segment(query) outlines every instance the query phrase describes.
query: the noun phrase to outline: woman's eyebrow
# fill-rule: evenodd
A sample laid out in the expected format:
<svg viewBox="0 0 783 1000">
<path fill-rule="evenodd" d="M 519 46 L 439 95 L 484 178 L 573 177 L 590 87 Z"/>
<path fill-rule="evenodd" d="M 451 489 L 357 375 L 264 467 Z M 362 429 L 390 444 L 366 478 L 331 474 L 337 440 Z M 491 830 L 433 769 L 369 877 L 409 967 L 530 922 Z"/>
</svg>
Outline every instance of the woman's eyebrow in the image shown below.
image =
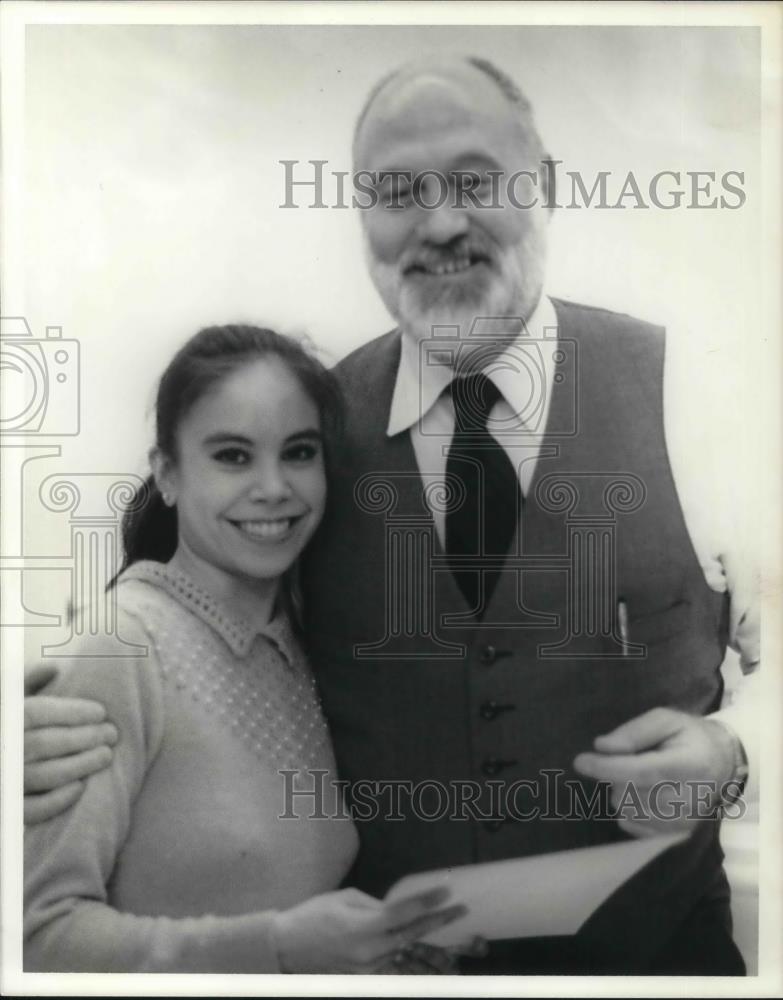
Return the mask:
<svg viewBox="0 0 783 1000">
<path fill-rule="evenodd" d="M 287 443 L 303 439 L 310 440 L 321 440 L 323 436 L 321 431 L 317 428 L 308 428 L 294 433 L 290 435 L 285 439 Z"/>
<path fill-rule="evenodd" d="M 229 442 L 240 443 L 245 445 L 252 446 L 253 442 L 249 437 L 234 432 L 226 431 L 217 431 L 204 438 L 204 444 L 215 444 Z"/>
</svg>

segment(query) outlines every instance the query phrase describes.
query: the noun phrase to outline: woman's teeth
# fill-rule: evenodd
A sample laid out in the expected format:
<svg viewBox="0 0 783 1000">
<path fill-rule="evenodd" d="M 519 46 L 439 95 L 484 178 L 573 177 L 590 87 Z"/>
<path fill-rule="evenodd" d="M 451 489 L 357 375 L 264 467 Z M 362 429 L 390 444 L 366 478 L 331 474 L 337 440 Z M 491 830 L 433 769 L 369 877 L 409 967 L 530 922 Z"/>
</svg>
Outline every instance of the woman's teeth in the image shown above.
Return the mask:
<svg viewBox="0 0 783 1000">
<path fill-rule="evenodd" d="M 293 518 L 284 518 L 286 519 L 264 520 L 252 520 L 234 522 L 238 528 L 247 534 L 255 538 L 270 539 L 282 536 L 290 529 L 293 522 Z"/>
</svg>

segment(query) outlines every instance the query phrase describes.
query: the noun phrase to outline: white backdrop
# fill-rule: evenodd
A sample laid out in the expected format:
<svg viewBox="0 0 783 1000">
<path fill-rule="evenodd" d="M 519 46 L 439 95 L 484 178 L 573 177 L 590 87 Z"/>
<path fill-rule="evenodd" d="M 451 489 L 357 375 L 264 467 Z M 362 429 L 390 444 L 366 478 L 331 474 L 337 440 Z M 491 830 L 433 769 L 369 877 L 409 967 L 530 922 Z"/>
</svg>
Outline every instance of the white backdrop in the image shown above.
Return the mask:
<svg viewBox="0 0 783 1000">
<path fill-rule="evenodd" d="M 675 319 L 706 347 L 710 363 L 749 387 L 754 358 L 747 348 L 757 332 L 759 91 L 758 30 L 751 28 L 514 27 L 428 28 L 321 27 L 35 26 L 26 29 L 26 290 L 23 308 L 37 335 L 50 323 L 82 342 L 83 431 L 63 449 L 68 466 L 93 471 L 142 470 L 149 434 L 144 418 L 157 377 L 177 345 L 203 324 L 244 318 L 308 332 L 336 358 L 391 325 L 364 269 L 358 210 L 284 208 L 283 159 L 326 159 L 334 170 L 348 170 L 353 121 L 372 82 L 408 57 L 437 49 L 488 55 L 515 77 L 532 100 L 544 141 L 563 169 L 582 171 L 589 188 L 595 172 L 608 169 L 619 179 L 634 169 L 642 185 L 659 170 L 744 170 L 747 202 L 740 210 L 560 210 L 554 216 L 549 287 L 555 294 L 665 322 Z M 306 206 L 308 191 L 296 196 Z"/>
<path fill-rule="evenodd" d="M 642 184 L 661 170 L 743 171 L 747 201 L 741 210 L 561 210 L 554 215 L 548 291 L 676 326 L 679 334 L 693 338 L 709 376 L 721 386 L 735 436 L 727 448 L 727 476 L 754 451 L 756 386 L 769 333 L 760 328 L 761 253 L 759 33 L 755 28 L 617 27 L 348 27 L 35 25 L 26 31 L 24 281 L 3 304 L 3 315 L 25 315 L 38 337 L 52 324 L 81 344 L 82 428 L 78 437 L 60 439 L 61 458 L 39 463 L 41 472 L 144 473 L 154 383 L 178 344 L 205 323 L 248 320 L 308 333 L 336 359 L 392 325 L 365 271 L 357 210 L 284 209 L 283 159 L 324 159 L 333 170 L 349 170 L 352 124 L 370 86 L 386 72 L 410 57 L 437 49 L 492 58 L 518 81 L 533 103 L 541 133 L 551 154 L 588 181 L 601 169 L 621 178 L 633 169 Z M 66 555 L 70 542 L 68 518 L 38 511 L 34 474 L 27 490 L 26 555 Z M 28 574 L 26 598 L 34 610 L 60 612 L 68 586 L 64 573 Z M 752 949 L 753 871 L 743 934 Z"/>
</svg>

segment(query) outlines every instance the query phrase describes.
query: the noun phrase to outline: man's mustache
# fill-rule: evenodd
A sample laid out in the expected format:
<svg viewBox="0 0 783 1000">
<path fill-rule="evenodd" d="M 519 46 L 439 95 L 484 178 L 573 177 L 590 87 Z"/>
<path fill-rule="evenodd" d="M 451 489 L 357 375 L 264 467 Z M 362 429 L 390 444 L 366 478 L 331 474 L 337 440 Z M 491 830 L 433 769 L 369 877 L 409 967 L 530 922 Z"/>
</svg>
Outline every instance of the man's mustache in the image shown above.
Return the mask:
<svg viewBox="0 0 783 1000">
<path fill-rule="evenodd" d="M 434 271 L 439 268 L 450 266 L 467 266 L 479 263 L 491 263 L 494 256 L 491 249 L 482 241 L 462 238 L 442 246 L 427 245 L 413 248 L 403 255 L 400 268 L 403 274 Z"/>
</svg>

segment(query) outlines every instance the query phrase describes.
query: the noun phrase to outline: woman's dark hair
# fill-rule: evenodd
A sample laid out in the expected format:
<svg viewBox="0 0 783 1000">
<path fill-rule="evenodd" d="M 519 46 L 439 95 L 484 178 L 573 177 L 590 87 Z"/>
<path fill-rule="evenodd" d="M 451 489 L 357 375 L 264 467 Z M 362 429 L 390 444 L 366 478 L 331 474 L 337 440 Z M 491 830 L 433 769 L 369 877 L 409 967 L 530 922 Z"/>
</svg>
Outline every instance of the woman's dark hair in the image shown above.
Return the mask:
<svg viewBox="0 0 783 1000">
<path fill-rule="evenodd" d="M 336 378 L 300 341 L 266 328 L 240 324 L 203 328 L 182 346 L 163 373 L 158 388 L 155 407 L 155 443 L 160 452 L 173 461 L 177 460 L 177 432 L 183 420 L 194 405 L 227 377 L 246 364 L 265 358 L 280 359 L 295 376 L 318 409 L 323 437 L 326 468 L 328 477 L 332 451 L 343 430 L 343 400 Z M 110 587 L 125 569 L 139 560 L 169 561 L 176 551 L 178 535 L 176 509 L 165 504 L 151 474 L 130 501 L 122 522 L 124 559 L 121 569 L 111 582 Z"/>
</svg>

